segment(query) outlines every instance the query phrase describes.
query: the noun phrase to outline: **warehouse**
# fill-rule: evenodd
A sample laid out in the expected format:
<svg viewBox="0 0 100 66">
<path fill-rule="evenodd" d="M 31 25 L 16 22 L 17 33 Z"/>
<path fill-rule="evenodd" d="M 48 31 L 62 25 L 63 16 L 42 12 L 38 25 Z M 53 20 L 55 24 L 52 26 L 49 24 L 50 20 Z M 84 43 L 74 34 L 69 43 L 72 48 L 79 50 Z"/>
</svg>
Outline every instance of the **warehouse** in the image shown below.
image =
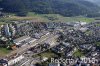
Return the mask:
<svg viewBox="0 0 100 66">
<path fill-rule="evenodd" d="M 16 38 L 13 42 L 18 46 L 21 46 L 26 44 L 30 44 L 36 40 L 37 39 L 32 38 L 29 36 L 24 36 L 22 37 L 21 37 L 17 39 Z"/>
</svg>

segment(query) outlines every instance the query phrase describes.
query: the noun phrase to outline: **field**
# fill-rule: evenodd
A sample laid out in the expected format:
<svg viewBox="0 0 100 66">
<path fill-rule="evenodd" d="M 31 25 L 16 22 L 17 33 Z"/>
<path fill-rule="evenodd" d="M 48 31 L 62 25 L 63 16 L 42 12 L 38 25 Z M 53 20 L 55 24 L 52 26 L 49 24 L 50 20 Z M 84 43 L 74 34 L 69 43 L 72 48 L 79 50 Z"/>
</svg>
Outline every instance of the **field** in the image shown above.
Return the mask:
<svg viewBox="0 0 100 66">
<path fill-rule="evenodd" d="M 86 22 L 94 22 L 94 19 L 92 18 L 88 18 L 80 16 L 81 17 L 65 17 L 58 14 L 37 14 L 33 12 L 34 13 L 31 12 L 30 11 L 26 17 L 20 17 L 13 14 L 14 15 L 10 14 L 12 15 L 9 15 L 9 17 L 0 18 L 0 24 L 3 23 L 1 24 L 10 23 L 12 21 L 25 20 L 36 20 L 40 22 L 75 22 L 79 21 Z"/>
<path fill-rule="evenodd" d="M 41 53 L 37 55 L 33 55 L 33 57 L 44 57 L 51 58 L 57 56 L 56 54 L 49 50 L 48 51 Z"/>
<path fill-rule="evenodd" d="M 2 57 L 6 55 L 11 51 L 5 48 L 0 48 L 0 57 Z"/>
<path fill-rule="evenodd" d="M 73 55 L 75 57 L 80 57 L 85 55 L 80 51 L 78 50 L 74 52 Z"/>
<path fill-rule="evenodd" d="M 40 56 L 43 57 L 51 58 L 55 56 L 55 55 L 57 55 L 52 52 L 48 51 L 48 52 L 41 53 Z"/>
<path fill-rule="evenodd" d="M 29 12 L 28 15 L 29 16 L 34 17 L 38 17 L 43 18 L 45 22 L 74 22 L 78 21 L 87 22 L 94 22 L 94 19 L 92 18 L 88 18 L 80 16 L 78 17 L 65 17 L 58 14 L 38 14 Z"/>
<path fill-rule="evenodd" d="M 100 47 L 100 42 L 96 42 L 96 45 Z"/>
</svg>

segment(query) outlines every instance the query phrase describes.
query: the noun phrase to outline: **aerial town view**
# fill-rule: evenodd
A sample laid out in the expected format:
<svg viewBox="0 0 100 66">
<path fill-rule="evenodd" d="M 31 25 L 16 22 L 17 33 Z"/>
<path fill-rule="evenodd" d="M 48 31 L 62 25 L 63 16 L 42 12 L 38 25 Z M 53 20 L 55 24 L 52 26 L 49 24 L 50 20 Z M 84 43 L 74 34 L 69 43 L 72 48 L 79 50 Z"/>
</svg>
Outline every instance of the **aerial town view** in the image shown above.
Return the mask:
<svg viewBox="0 0 100 66">
<path fill-rule="evenodd" d="M 100 66 L 100 3 L 99 5 L 100 1 L 98 0 L 0 0 L 0 66 Z"/>
</svg>

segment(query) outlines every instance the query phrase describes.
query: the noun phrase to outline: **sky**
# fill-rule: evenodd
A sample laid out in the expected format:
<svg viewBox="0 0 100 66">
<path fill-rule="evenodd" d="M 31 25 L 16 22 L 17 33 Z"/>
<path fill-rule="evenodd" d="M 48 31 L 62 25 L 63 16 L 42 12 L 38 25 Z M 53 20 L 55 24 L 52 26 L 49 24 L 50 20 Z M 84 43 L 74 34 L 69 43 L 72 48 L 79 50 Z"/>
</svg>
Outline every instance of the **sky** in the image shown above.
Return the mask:
<svg viewBox="0 0 100 66">
<path fill-rule="evenodd" d="M 87 1 L 96 2 L 100 2 L 100 0 L 89 0 Z"/>
<path fill-rule="evenodd" d="M 90 1 L 99 5 L 100 7 L 100 0 L 88 0 L 86 1 Z"/>
</svg>

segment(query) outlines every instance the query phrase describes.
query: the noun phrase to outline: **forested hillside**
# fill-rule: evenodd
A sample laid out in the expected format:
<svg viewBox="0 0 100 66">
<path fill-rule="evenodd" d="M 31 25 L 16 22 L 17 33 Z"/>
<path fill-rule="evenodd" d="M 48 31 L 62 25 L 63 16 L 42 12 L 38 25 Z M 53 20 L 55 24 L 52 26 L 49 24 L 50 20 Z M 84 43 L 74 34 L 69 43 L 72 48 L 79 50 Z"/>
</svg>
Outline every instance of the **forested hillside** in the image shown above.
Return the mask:
<svg viewBox="0 0 100 66">
<path fill-rule="evenodd" d="M 49 14 L 47 13 L 51 14 L 49 13 L 57 14 L 61 14 L 61 15 L 70 17 L 71 16 L 79 16 L 81 15 L 90 17 L 99 16 L 99 12 L 98 14 L 100 8 L 96 5 L 90 2 L 82 0 L 1 0 L 0 3 L 0 7 L 4 9 L 3 10 L 4 12 L 8 12 L 15 13 L 20 16 L 24 16 L 28 14 L 27 13 L 31 11 L 32 12 L 34 12 L 44 14 Z"/>
</svg>

